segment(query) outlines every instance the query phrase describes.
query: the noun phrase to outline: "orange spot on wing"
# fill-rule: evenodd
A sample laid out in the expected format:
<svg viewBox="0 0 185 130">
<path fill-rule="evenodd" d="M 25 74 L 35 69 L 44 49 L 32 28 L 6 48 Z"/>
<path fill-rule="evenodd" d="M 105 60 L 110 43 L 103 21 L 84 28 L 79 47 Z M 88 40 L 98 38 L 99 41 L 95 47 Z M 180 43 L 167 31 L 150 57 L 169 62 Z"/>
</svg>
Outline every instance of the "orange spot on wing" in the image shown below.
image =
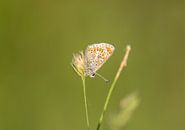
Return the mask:
<svg viewBox="0 0 185 130">
<path fill-rule="evenodd" d="M 107 50 L 109 54 L 112 54 L 112 49 L 108 47 L 106 47 Z"/>
</svg>

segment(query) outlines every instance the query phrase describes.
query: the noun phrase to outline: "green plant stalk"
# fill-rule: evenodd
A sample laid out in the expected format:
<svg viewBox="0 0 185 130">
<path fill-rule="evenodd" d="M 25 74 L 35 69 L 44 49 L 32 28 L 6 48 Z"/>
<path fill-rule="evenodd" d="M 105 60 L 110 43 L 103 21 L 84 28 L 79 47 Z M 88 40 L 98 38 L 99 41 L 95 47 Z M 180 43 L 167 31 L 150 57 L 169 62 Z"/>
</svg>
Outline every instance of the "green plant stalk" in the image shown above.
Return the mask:
<svg viewBox="0 0 185 130">
<path fill-rule="evenodd" d="M 87 103 L 86 89 L 85 81 L 85 77 L 82 77 L 83 87 L 84 103 L 85 107 L 86 121 L 88 130 L 89 130 L 90 125 L 89 122 L 88 108 Z"/>
<path fill-rule="evenodd" d="M 103 110 L 101 114 L 97 128 L 97 130 L 99 130 L 103 120 L 105 112 L 106 112 L 107 108 L 108 105 L 113 91 L 115 87 L 115 85 L 117 81 L 118 80 L 114 80 L 110 88 L 107 96 L 106 99 Z"/>
<path fill-rule="evenodd" d="M 126 51 L 122 61 L 118 70 L 114 79 L 113 83 L 112 83 L 107 96 L 105 102 L 102 113 L 101 114 L 98 124 L 97 129 L 98 130 L 100 129 L 104 116 L 105 113 L 107 109 L 108 105 L 109 104 L 112 93 L 115 87 L 115 85 L 124 67 L 126 67 L 127 63 L 128 56 L 131 49 L 132 48 L 128 45 L 126 49 Z"/>
</svg>

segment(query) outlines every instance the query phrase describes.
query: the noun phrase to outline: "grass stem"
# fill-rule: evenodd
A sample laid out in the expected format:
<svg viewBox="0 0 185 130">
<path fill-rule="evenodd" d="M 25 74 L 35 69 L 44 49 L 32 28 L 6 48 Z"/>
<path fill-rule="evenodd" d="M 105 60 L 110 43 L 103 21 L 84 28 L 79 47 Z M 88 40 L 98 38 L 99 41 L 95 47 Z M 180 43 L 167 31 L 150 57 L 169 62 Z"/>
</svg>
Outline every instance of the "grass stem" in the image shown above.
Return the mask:
<svg viewBox="0 0 185 130">
<path fill-rule="evenodd" d="M 97 130 L 99 130 L 102 124 L 102 123 L 104 116 L 105 113 L 107 109 L 108 105 L 109 104 L 112 93 L 115 87 L 115 85 L 123 69 L 127 64 L 127 61 L 129 53 L 131 49 L 130 46 L 127 46 L 125 54 L 118 70 L 115 77 L 113 82 L 110 88 L 107 96 L 105 102 L 102 113 L 101 114 L 100 118 L 98 123 Z"/>
<path fill-rule="evenodd" d="M 90 126 L 89 121 L 88 108 L 87 102 L 86 89 L 85 81 L 85 77 L 82 77 L 83 87 L 84 103 L 85 107 L 86 121 L 88 130 L 89 130 Z"/>
</svg>

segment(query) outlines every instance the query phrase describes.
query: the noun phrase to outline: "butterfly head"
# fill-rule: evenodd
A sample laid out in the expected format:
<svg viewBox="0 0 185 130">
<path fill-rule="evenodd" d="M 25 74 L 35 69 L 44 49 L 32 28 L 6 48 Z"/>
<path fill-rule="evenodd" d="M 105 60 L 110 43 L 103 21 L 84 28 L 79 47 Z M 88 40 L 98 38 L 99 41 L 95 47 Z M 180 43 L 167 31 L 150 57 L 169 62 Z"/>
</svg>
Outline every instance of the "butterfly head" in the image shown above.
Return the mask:
<svg viewBox="0 0 185 130">
<path fill-rule="evenodd" d="M 92 78 L 94 78 L 96 76 L 96 72 L 93 71 L 93 69 L 86 66 L 85 72 L 86 76 L 88 76 Z"/>
<path fill-rule="evenodd" d="M 95 73 L 91 73 L 93 74 L 89 75 L 92 79 L 93 78 L 97 75 Z"/>
</svg>

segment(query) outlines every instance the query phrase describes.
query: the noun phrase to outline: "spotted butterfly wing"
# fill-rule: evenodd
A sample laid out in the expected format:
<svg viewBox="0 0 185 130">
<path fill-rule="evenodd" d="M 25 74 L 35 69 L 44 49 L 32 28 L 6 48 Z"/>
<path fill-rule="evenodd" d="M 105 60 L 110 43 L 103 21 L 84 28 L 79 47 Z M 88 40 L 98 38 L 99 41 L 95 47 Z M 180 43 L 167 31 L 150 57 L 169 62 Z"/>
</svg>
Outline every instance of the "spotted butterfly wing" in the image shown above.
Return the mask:
<svg viewBox="0 0 185 130">
<path fill-rule="evenodd" d="M 85 52 L 85 61 L 86 75 L 89 76 L 93 77 L 93 76 L 100 67 L 101 69 L 101 67 L 108 59 L 113 53 L 115 48 L 114 47 L 113 45 L 106 43 L 99 43 L 97 44 L 93 44 L 88 46 Z"/>
</svg>

